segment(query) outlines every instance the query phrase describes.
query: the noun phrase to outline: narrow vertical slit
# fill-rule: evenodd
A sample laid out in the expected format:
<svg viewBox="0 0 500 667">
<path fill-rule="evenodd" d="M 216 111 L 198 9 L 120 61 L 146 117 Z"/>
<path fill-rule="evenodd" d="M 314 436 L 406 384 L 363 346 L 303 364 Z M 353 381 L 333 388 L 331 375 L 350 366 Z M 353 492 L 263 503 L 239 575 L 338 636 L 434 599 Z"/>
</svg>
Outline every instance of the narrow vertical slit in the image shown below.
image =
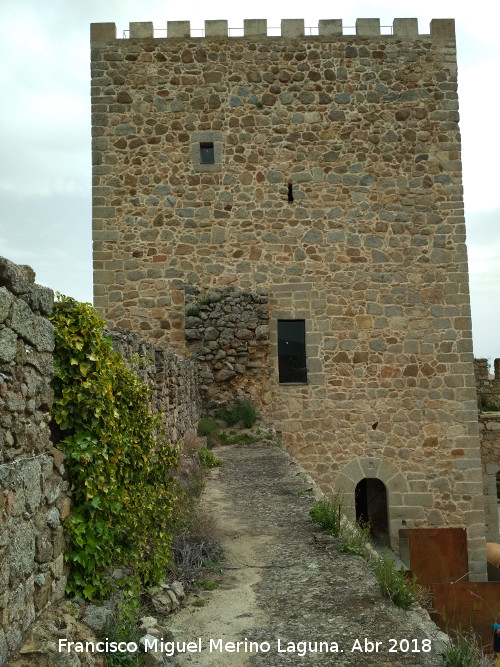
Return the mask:
<svg viewBox="0 0 500 667">
<path fill-rule="evenodd" d="M 292 202 L 294 201 L 293 192 L 293 187 L 292 183 L 288 183 L 288 202 Z"/>
</svg>

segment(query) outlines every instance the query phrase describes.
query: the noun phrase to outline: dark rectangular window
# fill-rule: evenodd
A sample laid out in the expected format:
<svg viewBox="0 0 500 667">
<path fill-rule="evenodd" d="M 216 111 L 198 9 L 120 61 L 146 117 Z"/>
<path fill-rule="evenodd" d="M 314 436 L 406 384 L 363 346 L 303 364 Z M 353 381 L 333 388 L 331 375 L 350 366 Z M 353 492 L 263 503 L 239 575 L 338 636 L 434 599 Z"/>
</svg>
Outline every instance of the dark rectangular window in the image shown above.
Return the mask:
<svg viewBox="0 0 500 667">
<path fill-rule="evenodd" d="M 278 354 L 279 376 L 279 383 L 298 383 L 303 384 L 307 383 L 306 355 L 305 340 L 305 320 L 278 320 Z"/>
<path fill-rule="evenodd" d="M 215 160 L 214 159 L 214 146 L 213 141 L 209 143 L 200 143 L 200 164 L 213 164 Z"/>
</svg>

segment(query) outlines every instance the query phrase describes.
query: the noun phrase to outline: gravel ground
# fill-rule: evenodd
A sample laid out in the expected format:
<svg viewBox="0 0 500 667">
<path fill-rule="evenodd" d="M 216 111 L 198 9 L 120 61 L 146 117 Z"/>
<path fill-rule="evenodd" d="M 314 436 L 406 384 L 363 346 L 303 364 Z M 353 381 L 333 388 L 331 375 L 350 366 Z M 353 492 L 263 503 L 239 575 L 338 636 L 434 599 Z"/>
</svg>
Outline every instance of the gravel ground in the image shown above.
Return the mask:
<svg viewBox="0 0 500 667">
<path fill-rule="evenodd" d="M 200 595 L 207 601 L 204 607 L 196 607 L 191 603 L 170 620 L 176 641 L 200 641 L 202 652 L 188 652 L 177 654 L 170 664 L 208 667 L 224 665 L 267 667 L 322 665 L 440 665 L 443 637 L 423 610 L 402 611 L 383 598 L 369 564 L 360 557 L 343 554 L 337 551 L 334 541 L 311 524 L 308 514 L 314 499 L 299 493 L 312 486 L 299 467 L 283 449 L 264 443 L 250 445 L 235 445 L 215 450 L 215 454 L 224 459 L 224 466 L 214 470 L 207 482 L 203 502 L 216 519 L 226 557 L 217 589 Z M 238 652 L 228 651 L 237 642 L 241 642 Z"/>
</svg>

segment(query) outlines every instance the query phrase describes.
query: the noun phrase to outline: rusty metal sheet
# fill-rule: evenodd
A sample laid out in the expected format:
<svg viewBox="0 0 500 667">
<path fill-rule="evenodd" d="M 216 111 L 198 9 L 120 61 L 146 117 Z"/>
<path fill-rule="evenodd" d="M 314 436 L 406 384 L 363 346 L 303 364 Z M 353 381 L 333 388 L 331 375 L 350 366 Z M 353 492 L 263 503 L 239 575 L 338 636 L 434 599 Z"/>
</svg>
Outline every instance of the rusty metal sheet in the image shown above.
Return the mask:
<svg viewBox="0 0 500 667">
<path fill-rule="evenodd" d="M 427 586 L 432 583 L 455 582 L 459 580 L 468 581 L 468 570 L 467 537 L 465 528 L 424 528 L 420 529 L 399 529 L 400 541 L 406 545 L 405 551 L 409 551 L 409 568 L 421 585 Z"/>
<path fill-rule="evenodd" d="M 492 622 L 500 623 L 500 582 L 481 582 L 475 583 L 461 582 L 456 584 L 449 584 L 439 583 L 430 585 L 434 610 L 431 617 L 444 632 L 450 629 L 460 629 L 466 632 L 470 627 L 480 639 L 485 651 L 492 652 Z"/>
</svg>

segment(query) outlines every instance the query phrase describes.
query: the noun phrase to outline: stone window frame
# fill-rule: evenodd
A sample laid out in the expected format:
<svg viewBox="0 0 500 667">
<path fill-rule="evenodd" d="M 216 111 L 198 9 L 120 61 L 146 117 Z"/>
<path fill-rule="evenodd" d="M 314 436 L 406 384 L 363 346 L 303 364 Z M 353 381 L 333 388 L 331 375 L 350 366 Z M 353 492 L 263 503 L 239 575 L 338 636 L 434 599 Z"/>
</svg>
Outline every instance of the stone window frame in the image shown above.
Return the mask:
<svg viewBox="0 0 500 667">
<path fill-rule="evenodd" d="M 191 134 L 191 154 L 192 162 L 195 172 L 202 173 L 222 172 L 222 131 L 198 131 Z M 213 144 L 214 154 L 214 163 L 201 163 L 201 144 Z"/>
</svg>

